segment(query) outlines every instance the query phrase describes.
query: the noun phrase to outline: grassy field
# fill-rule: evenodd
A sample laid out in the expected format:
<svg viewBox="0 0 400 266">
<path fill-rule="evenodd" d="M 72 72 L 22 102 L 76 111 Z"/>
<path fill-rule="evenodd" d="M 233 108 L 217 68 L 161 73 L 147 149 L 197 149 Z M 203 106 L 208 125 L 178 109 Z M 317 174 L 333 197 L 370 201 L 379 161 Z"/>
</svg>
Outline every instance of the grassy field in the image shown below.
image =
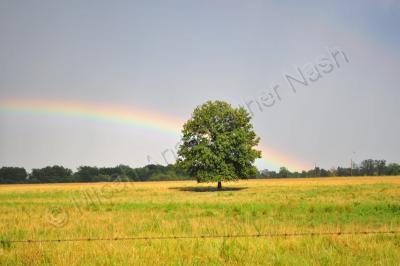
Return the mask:
<svg viewBox="0 0 400 266">
<path fill-rule="evenodd" d="M 102 241 L 31 243 L 11 243 L 9 240 L 39 239 L 106 238 L 144 236 L 187 236 L 278 233 L 372 231 L 400 230 L 400 177 L 354 177 L 348 178 L 257 180 L 250 180 L 224 184 L 225 191 L 213 191 L 208 188 L 211 184 L 199 185 L 193 181 L 171 182 L 73 184 L 27 185 L 0 185 L 0 243 L 0 265 L 149 265 L 153 264 L 194 265 L 258 265 L 400 265 L 400 234 L 300 236 L 291 237 L 227 238 Z"/>
</svg>

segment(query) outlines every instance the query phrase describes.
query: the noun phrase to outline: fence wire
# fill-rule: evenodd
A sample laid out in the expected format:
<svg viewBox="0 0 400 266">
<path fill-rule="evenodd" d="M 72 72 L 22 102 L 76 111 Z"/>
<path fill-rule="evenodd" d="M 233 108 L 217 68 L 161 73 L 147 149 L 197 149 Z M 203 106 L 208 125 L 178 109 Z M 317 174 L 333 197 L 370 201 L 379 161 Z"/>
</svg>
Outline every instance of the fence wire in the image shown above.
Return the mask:
<svg viewBox="0 0 400 266">
<path fill-rule="evenodd" d="M 335 232 L 313 232 L 291 233 L 274 233 L 256 234 L 216 235 L 203 235 L 181 236 L 147 236 L 125 237 L 99 238 L 81 238 L 59 239 L 34 239 L 12 240 L 0 240 L 0 245 L 8 245 L 12 243 L 28 243 L 26 244 L 35 243 L 63 242 L 74 242 L 107 241 L 116 241 L 139 240 L 169 240 L 192 239 L 233 238 L 262 238 L 285 237 L 290 237 L 313 236 L 327 236 L 332 235 L 332 236 L 355 235 L 362 235 L 385 234 L 399 234 L 400 230 L 393 230 L 389 231 L 357 231 Z"/>
</svg>

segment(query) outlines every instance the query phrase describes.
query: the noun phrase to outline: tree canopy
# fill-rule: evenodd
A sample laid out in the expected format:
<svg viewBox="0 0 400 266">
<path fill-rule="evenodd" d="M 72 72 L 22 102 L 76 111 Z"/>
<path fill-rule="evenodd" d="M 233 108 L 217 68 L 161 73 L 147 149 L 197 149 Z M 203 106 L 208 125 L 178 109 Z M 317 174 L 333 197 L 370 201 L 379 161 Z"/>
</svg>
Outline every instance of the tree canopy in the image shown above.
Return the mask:
<svg viewBox="0 0 400 266">
<path fill-rule="evenodd" d="M 253 164 L 256 159 L 261 157 L 261 152 L 255 149 L 259 142 L 259 138 L 256 135 L 250 122 L 251 118 L 250 114 L 242 107 L 234 108 L 228 103 L 221 101 L 209 101 L 195 109 L 190 119 L 184 124 L 182 132 L 183 135 L 181 144 L 178 151 L 178 165 L 187 170 L 190 175 L 196 177 L 198 182 L 219 182 L 219 188 L 222 181 L 227 181 L 250 177 L 257 174 L 257 169 Z"/>
</svg>

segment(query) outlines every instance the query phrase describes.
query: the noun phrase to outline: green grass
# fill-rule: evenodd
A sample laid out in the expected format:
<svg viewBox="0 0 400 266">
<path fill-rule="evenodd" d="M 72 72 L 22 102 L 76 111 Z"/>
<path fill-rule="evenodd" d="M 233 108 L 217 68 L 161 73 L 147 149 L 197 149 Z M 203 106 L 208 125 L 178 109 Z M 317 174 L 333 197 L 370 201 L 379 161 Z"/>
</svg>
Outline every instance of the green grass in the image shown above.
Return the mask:
<svg viewBox="0 0 400 266">
<path fill-rule="evenodd" d="M 251 238 L 184 239 L 119 241 L 66 242 L 60 243 L 13 243 L 9 240 L 41 239 L 100 238 L 148 236 L 183 236 L 316 232 L 400 230 L 400 177 L 369 177 L 362 178 L 301 179 L 246 181 L 223 185 L 238 190 L 226 191 L 207 191 L 207 185 L 198 185 L 192 181 L 122 184 L 69 184 L 0 186 L 0 255 L 0 265 L 112 265 L 131 264 L 146 265 L 150 264 L 193 265 L 266 265 L 397 265 L 400 260 L 400 235 L 367 235 L 313 236 Z"/>
</svg>

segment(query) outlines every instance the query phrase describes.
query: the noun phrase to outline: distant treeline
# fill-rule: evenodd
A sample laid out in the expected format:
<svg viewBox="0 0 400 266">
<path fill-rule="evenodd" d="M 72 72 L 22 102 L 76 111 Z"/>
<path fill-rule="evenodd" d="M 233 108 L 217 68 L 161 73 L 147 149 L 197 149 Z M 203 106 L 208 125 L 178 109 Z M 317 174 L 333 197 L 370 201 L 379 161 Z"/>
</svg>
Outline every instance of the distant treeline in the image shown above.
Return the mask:
<svg viewBox="0 0 400 266">
<path fill-rule="evenodd" d="M 119 165 L 115 167 L 102 167 L 102 168 L 87 166 L 78 167 L 76 172 L 62 166 L 55 165 L 37 169 L 32 169 L 32 172 L 28 174 L 24 168 L 18 167 L 4 167 L 0 168 L 0 183 L 60 183 L 83 182 L 114 182 L 145 181 L 181 180 L 186 180 L 191 178 L 184 171 L 171 164 L 166 166 L 150 164 L 144 167 L 138 168 L 134 168 L 124 165 Z"/>
<path fill-rule="evenodd" d="M 387 164 L 385 160 L 378 160 L 368 159 L 363 161 L 359 164 L 352 163 L 351 167 L 341 167 L 333 168 L 328 170 L 318 167 L 307 171 L 295 172 L 291 172 L 285 167 L 280 168 L 279 172 L 266 170 L 262 170 L 260 173 L 260 178 L 295 178 L 318 177 L 323 177 L 346 176 L 393 176 L 400 175 L 400 164 L 395 163 L 391 163 Z"/>
<path fill-rule="evenodd" d="M 124 165 L 119 165 L 115 167 L 102 167 L 102 168 L 87 166 L 80 166 L 75 173 L 70 169 L 58 165 L 45 167 L 38 169 L 33 169 L 29 174 L 24 168 L 18 167 L 4 167 L 0 168 L 0 183 L 6 184 L 21 183 L 59 183 L 82 182 L 126 182 L 181 180 L 186 180 L 193 179 L 183 170 L 172 164 L 166 166 L 150 164 L 144 167 L 134 168 Z M 266 169 L 261 171 L 255 176 L 247 178 L 296 178 L 344 176 L 367 176 L 400 175 L 400 165 L 396 163 L 391 163 L 387 164 L 385 160 L 375 160 L 369 159 L 362 161 L 359 165 L 353 164 L 351 168 L 339 167 L 328 170 L 318 167 L 307 171 L 295 172 L 291 172 L 285 167 L 281 167 L 279 171 L 270 171 Z"/>
</svg>

